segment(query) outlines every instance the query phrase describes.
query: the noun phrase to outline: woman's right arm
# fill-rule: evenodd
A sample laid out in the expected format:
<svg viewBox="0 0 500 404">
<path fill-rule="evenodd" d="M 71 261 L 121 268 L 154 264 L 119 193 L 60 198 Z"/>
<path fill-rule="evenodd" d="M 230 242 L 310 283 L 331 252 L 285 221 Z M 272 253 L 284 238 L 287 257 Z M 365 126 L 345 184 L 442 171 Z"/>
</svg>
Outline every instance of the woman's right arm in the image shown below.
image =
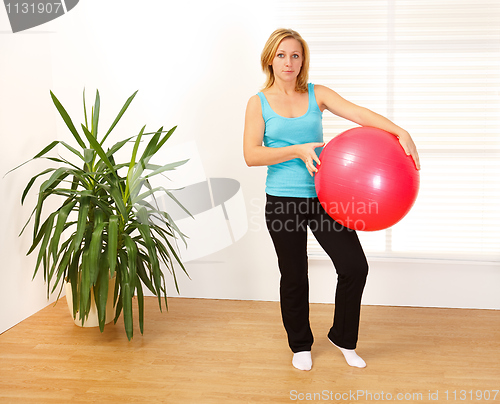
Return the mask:
<svg viewBox="0 0 500 404">
<path fill-rule="evenodd" d="M 305 163 L 311 175 L 318 170 L 314 167 L 313 160 L 319 164 L 319 160 L 314 150 L 317 147 L 323 146 L 323 143 L 309 143 L 276 148 L 263 146 L 263 140 L 265 128 L 265 123 L 263 119 L 260 101 L 258 95 L 254 95 L 248 102 L 245 119 L 243 149 L 245 161 L 248 166 L 264 166 L 273 165 L 296 158 L 301 158 Z"/>
</svg>

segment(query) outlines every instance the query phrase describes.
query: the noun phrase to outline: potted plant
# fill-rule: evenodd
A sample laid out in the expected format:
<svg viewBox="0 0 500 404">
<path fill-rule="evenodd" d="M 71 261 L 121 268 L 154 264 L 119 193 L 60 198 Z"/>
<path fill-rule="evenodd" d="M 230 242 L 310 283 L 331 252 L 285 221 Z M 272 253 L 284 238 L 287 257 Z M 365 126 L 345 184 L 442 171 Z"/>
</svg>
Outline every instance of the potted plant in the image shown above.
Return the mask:
<svg viewBox="0 0 500 404">
<path fill-rule="evenodd" d="M 38 250 L 34 276 L 42 266 L 49 296 L 59 285 L 62 292 L 64 280 L 71 284 L 71 291 L 73 319 L 79 314 L 83 326 L 90 311 L 91 301 L 95 302 L 100 330 L 104 329 L 110 279 L 115 280 L 113 304 L 116 310 L 114 321 L 123 313 L 126 335 L 130 341 L 133 335 L 132 300 L 137 295 L 140 330 L 143 334 L 144 311 L 143 284 L 156 296 L 161 310 L 163 297 L 167 308 L 167 296 L 165 279 L 159 263 L 164 263 L 173 276 L 177 290 L 178 286 L 174 266 L 178 265 L 188 275 L 173 245 L 180 237 L 185 243 L 185 238 L 167 212 L 161 211 L 155 203 L 155 194 L 165 193 L 175 200 L 174 196 L 164 187 L 152 188 L 149 179 L 184 164 L 187 160 L 163 165 L 150 164 L 150 160 L 165 144 L 176 128 L 147 133 L 144 126 L 137 135 L 126 138 L 108 148 L 103 145 L 138 92 L 128 98 L 105 135 L 100 140 L 98 133 L 100 98 L 97 90 L 89 121 L 83 92 L 84 122 L 81 126 L 81 133 L 77 130 L 66 110 L 51 91 L 51 97 L 58 111 L 79 146 L 74 147 L 63 141 L 53 141 L 33 158 L 15 169 L 34 159 L 46 159 L 56 164 L 31 178 L 22 194 L 21 203 L 39 177 L 47 178 L 39 187 L 37 203 L 21 234 L 33 218 L 33 240 L 28 254 Z M 133 145 L 130 161 L 119 162 L 116 155 L 126 144 Z M 42 216 L 42 210 L 48 198 L 61 200 L 60 207 Z M 58 145 L 66 149 L 74 161 L 48 154 Z"/>
</svg>

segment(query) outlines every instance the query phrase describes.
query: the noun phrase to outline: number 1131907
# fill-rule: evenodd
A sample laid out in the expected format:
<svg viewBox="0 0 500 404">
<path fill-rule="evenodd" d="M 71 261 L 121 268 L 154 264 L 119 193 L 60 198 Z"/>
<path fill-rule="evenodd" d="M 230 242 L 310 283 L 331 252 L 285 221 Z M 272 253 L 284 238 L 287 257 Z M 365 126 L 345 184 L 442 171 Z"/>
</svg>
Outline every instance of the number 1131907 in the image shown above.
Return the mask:
<svg viewBox="0 0 500 404">
<path fill-rule="evenodd" d="M 63 11 L 61 2 L 46 3 L 24 2 L 13 2 L 11 3 L 6 3 L 6 7 L 8 14 L 58 14 Z"/>
<path fill-rule="evenodd" d="M 490 400 L 495 401 L 500 390 L 468 390 L 470 391 L 463 390 L 445 390 L 444 393 L 446 397 L 446 400 L 457 401 L 463 401 L 467 400 L 474 401 L 478 401 L 483 400 L 488 401 Z"/>
</svg>

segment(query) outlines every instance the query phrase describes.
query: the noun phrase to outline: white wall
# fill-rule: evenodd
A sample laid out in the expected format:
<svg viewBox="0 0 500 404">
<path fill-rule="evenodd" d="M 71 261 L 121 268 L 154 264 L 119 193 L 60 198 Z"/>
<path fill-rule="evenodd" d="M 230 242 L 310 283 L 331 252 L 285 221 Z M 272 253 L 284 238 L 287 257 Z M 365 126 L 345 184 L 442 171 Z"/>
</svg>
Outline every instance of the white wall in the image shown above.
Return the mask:
<svg viewBox="0 0 500 404">
<path fill-rule="evenodd" d="M 18 237 L 36 202 L 36 194 L 30 195 L 25 202 L 25 207 L 21 207 L 20 201 L 23 189 L 31 177 L 41 170 L 42 165 L 36 163 L 22 168 L 2 178 L 7 171 L 32 157 L 55 137 L 55 120 L 50 103 L 49 90 L 52 85 L 52 70 L 49 34 L 11 34 L 6 31 L 9 27 L 6 15 L 1 11 L 0 16 L 0 134 L 3 155 L 0 161 L 0 206 L 2 229 L 0 233 L 0 306 L 0 333 L 28 316 L 47 304 L 46 293 L 42 276 L 31 282 L 36 256 L 25 257 L 30 245 L 31 229 L 27 230 L 22 237 Z"/>
<path fill-rule="evenodd" d="M 2 144 L 9 147 L 1 161 L 1 174 L 33 155 L 57 135 L 61 139 L 70 140 L 51 103 L 49 89 L 53 90 L 72 115 L 82 118 L 81 93 L 85 86 L 90 101 L 96 88 L 100 89 L 102 105 L 102 128 L 107 127 L 125 99 L 139 88 L 139 92 L 126 117 L 114 134 L 114 140 L 136 133 L 146 123 L 150 129 L 180 125 L 171 141 L 172 145 L 193 141 L 197 144 L 207 177 L 228 177 L 240 181 L 247 206 L 249 229 L 244 237 L 228 248 L 187 264 L 192 281 L 180 276 L 181 296 L 193 297 L 277 300 L 279 279 L 273 247 L 264 225 L 263 212 L 265 168 L 247 168 L 242 157 L 241 146 L 244 111 L 248 98 L 257 92 L 263 80 L 259 65 L 260 50 L 268 35 L 277 25 L 271 0 L 186 2 L 87 0 L 81 2 L 67 15 L 24 33 L 11 34 L 5 13 L 0 11 L 0 133 Z M 500 266 L 469 265 L 448 263 L 394 262 L 373 261 L 364 299 L 365 304 L 500 308 L 500 297 L 494 289 L 500 282 Z M 29 245 L 29 235 L 17 237 L 34 204 L 34 194 L 22 209 L 19 202 L 23 186 L 40 166 L 30 165 L 0 180 L 2 193 L 1 274 L 0 292 L 1 306 L 0 332 L 40 309 L 47 303 L 41 276 L 31 281 L 34 257 L 24 257 Z M 325 261 L 311 261 L 311 301 L 332 303 L 335 277 L 331 264 Z M 170 295 L 176 295 L 170 281 Z"/>
</svg>

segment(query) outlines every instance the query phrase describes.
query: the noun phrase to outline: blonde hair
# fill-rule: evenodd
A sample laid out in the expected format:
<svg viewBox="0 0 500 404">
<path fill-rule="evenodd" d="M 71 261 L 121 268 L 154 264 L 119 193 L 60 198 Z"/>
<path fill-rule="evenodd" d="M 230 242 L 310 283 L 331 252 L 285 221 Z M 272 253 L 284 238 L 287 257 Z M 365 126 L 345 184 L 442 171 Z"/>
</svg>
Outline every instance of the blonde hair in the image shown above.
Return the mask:
<svg viewBox="0 0 500 404">
<path fill-rule="evenodd" d="M 301 70 L 297 78 L 295 90 L 299 92 L 307 92 L 308 88 L 308 77 L 310 54 L 308 45 L 298 32 L 293 30 L 280 28 L 273 32 L 267 41 L 261 54 L 261 66 L 267 77 L 263 90 L 270 88 L 274 83 L 275 79 L 273 70 L 271 65 L 279 45 L 281 41 L 287 38 L 294 38 L 302 45 L 303 55 L 303 60 Z"/>
</svg>

